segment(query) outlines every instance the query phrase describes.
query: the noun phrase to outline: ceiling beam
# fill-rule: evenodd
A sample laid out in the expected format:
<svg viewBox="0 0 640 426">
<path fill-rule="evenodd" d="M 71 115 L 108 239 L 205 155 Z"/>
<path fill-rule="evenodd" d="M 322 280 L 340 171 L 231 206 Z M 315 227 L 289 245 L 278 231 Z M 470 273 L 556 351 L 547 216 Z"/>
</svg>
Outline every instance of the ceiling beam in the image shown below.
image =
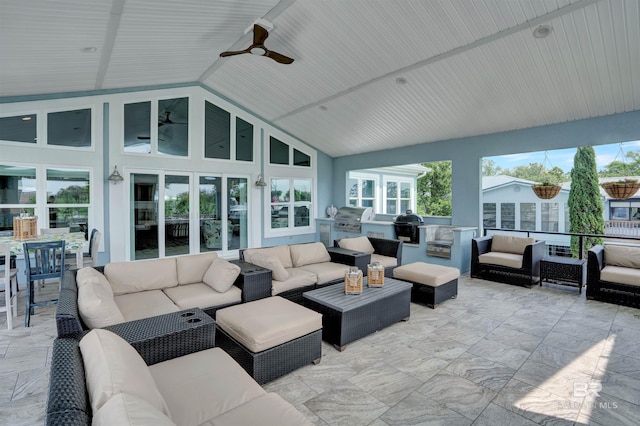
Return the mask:
<svg viewBox="0 0 640 426">
<path fill-rule="evenodd" d="M 110 60 L 112 54 L 124 7 L 126 0 L 113 0 L 103 45 L 101 51 L 100 60 L 95 85 L 95 89 L 98 90 L 102 89 Z"/>
</svg>

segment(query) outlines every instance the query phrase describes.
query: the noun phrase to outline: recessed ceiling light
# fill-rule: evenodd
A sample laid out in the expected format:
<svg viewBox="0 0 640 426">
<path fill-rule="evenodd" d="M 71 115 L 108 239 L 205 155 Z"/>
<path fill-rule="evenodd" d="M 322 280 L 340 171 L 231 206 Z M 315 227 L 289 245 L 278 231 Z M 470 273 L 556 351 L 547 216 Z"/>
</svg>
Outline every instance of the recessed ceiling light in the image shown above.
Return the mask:
<svg viewBox="0 0 640 426">
<path fill-rule="evenodd" d="M 407 83 L 407 80 L 403 77 L 399 77 L 395 79 L 395 82 L 398 84 L 403 85 Z"/>
<path fill-rule="evenodd" d="M 86 47 L 82 49 L 83 54 L 84 53 L 94 53 L 98 50 L 97 49 L 96 47 Z"/>
<path fill-rule="evenodd" d="M 326 106 L 322 105 L 321 104 L 318 108 L 322 111 L 327 111 L 328 108 Z"/>
<path fill-rule="evenodd" d="M 542 25 L 538 27 L 533 31 L 533 36 L 536 38 L 544 38 L 550 35 L 553 30 L 552 26 L 550 25 Z"/>
</svg>

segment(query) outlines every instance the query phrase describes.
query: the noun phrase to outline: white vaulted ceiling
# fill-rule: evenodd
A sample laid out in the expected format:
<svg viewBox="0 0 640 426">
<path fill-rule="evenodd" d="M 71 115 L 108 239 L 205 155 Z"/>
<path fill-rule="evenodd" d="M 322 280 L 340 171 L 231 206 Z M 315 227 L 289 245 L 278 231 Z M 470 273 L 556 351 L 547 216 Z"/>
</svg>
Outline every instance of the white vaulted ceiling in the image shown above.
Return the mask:
<svg viewBox="0 0 640 426">
<path fill-rule="evenodd" d="M 139 0 L 3 0 L 0 4 L 0 97 L 199 82 L 329 155 L 340 156 L 440 140 L 539 126 L 636 110 L 640 109 L 640 0 L 282 0 L 199 0 L 177 1 Z M 287 66 L 265 57 L 250 55 L 218 58 L 222 51 L 243 49 L 250 45 L 252 35 L 243 31 L 261 16 L 274 24 L 265 46 L 296 60 Z M 554 29 L 547 38 L 533 38 L 533 30 L 541 25 L 549 25 Z M 97 46 L 96 53 L 83 53 L 83 47 Z M 396 84 L 398 78 L 406 79 L 406 84 Z"/>
</svg>

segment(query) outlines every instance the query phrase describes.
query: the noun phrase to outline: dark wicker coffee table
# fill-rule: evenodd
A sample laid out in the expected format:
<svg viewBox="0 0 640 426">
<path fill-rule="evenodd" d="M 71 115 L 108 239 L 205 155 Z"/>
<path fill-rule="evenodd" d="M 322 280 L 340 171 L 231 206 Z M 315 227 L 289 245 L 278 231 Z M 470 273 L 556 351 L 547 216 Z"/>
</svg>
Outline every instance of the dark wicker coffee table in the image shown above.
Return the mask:
<svg viewBox="0 0 640 426">
<path fill-rule="evenodd" d="M 565 257 L 551 256 L 541 260 L 540 267 L 541 271 L 540 286 L 542 286 L 542 281 L 552 282 L 558 284 L 564 285 L 577 286 L 580 294 L 586 280 L 587 268 L 585 259 L 577 259 Z"/>
<path fill-rule="evenodd" d="M 305 306 L 323 315 L 323 339 L 331 344 L 340 351 L 344 350 L 347 344 L 388 326 L 396 322 L 409 319 L 410 313 L 411 283 L 386 277 L 382 288 L 366 288 L 366 277 L 364 277 L 364 292 L 359 295 L 344 295 L 344 283 L 333 285 L 303 293 L 303 302 Z"/>
</svg>

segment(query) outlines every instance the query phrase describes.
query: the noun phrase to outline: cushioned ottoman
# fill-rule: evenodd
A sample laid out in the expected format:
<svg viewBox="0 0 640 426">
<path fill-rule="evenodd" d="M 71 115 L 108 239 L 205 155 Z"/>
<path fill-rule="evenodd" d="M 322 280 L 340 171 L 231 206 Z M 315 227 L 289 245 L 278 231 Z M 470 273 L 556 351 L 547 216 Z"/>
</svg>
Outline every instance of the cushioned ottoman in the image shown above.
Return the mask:
<svg viewBox="0 0 640 426">
<path fill-rule="evenodd" d="M 263 384 L 312 362 L 316 364 L 321 361 L 322 315 L 279 296 L 267 298 L 221 309 L 216 312 L 217 332 L 215 345 L 222 348 L 238 362 L 258 383 Z"/>
<path fill-rule="evenodd" d="M 406 281 L 413 283 L 411 298 L 412 302 L 418 302 L 423 303 L 432 308 L 441 303 L 449 299 L 457 297 L 458 281 L 461 272 L 456 268 L 419 262 L 409 264 L 400 266 L 393 271 L 394 278 Z"/>
</svg>

